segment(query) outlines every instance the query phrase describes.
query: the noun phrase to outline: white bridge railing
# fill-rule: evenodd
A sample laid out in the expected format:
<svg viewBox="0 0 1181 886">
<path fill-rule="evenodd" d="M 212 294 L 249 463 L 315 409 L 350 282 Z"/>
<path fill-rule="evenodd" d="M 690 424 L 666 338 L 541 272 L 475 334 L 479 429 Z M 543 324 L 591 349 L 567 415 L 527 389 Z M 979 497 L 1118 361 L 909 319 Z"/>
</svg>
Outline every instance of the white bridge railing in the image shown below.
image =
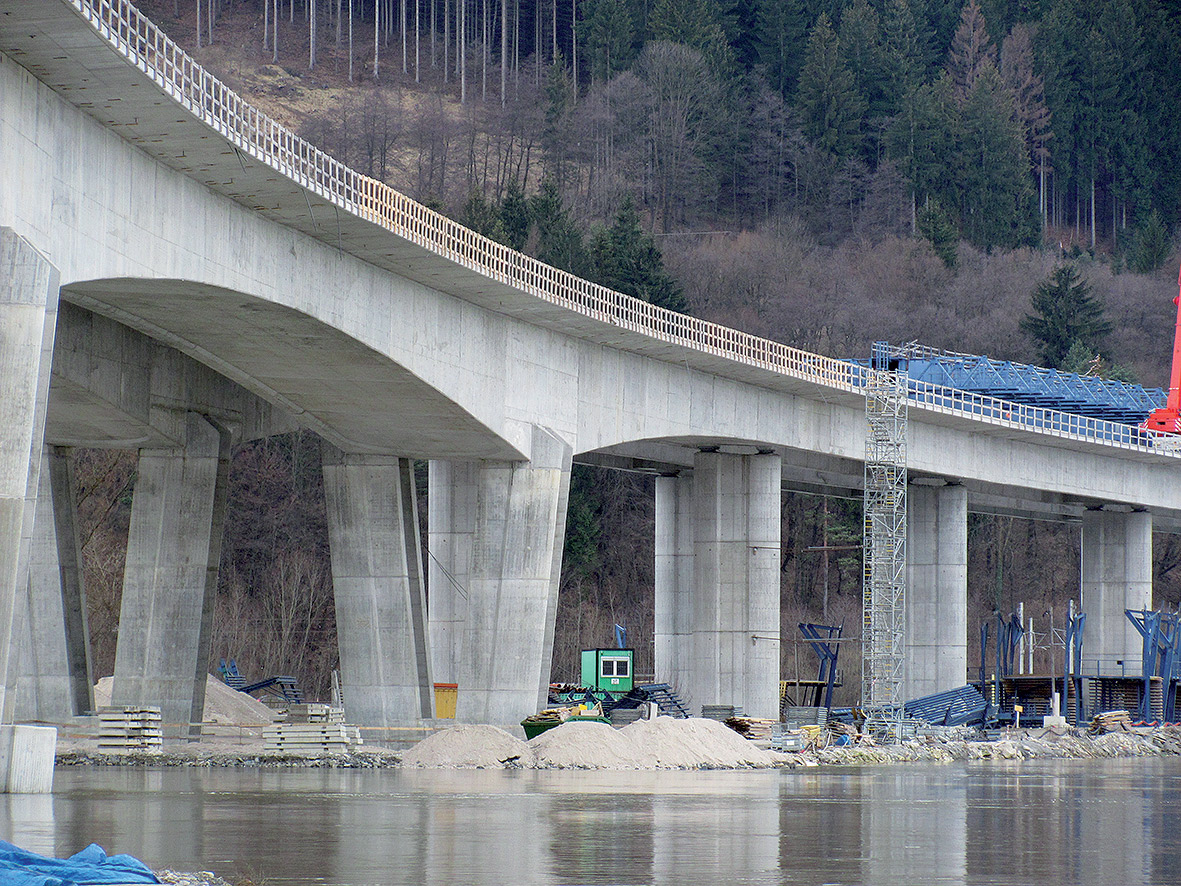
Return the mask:
<svg viewBox="0 0 1181 886">
<path fill-rule="evenodd" d="M 535 297 L 605 323 L 741 363 L 846 392 L 862 392 L 865 373 L 848 361 L 822 356 L 652 305 L 547 265 L 477 233 L 403 195 L 382 182 L 351 169 L 299 137 L 244 100 L 196 62 L 128 0 L 67 0 L 114 48 L 180 104 L 242 151 L 340 208 L 458 264 Z M 1153 446 L 1152 434 L 1128 426 L 1009 402 L 964 391 L 910 384 L 911 406 L 1035 432 L 1161 454 L 1179 455 L 1173 447 Z"/>
</svg>

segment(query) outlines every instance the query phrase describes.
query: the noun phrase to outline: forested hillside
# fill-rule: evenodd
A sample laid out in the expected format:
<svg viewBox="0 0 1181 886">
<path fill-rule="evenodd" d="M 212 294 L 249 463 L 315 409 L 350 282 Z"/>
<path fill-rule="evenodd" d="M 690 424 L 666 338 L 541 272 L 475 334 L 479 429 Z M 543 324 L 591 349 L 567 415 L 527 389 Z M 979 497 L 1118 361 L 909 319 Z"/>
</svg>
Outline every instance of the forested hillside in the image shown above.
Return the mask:
<svg viewBox="0 0 1181 886">
<path fill-rule="evenodd" d="M 502 242 L 641 298 L 834 356 L 864 356 L 873 340 L 907 341 L 1031 362 L 1047 358 L 1046 336 L 1064 340 L 1074 368 L 1115 371 L 1150 385 L 1167 385 L 1181 200 L 1181 4 L 1175 0 L 281 0 L 142 0 L 142 8 L 227 83 L 332 154 Z M 232 521 L 224 549 L 215 656 L 234 656 L 249 668 L 292 671 L 321 688 L 336 655 L 317 448 L 310 434 L 246 445 L 236 454 Z M 609 643 L 612 623 L 624 623 L 641 652 L 640 670 L 651 668 L 652 484 L 642 477 L 579 467 L 571 496 L 554 676 L 573 677 L 578 648 Z M 1031 612 L 1062 612 L 1078 584 L 1078 527 L 974 516 L 970 526 L 970 623 L 1024 601 Z M 843 621 L 856 634 L 860 602 L 859 503 L 786 495 L 783 530 L 784 637 L 795 635 L 798 619 Z M 95 456 L 87 483 L 110 486 L 110 506 L 95 507 L 87 557 L 96 620 L 118 612 L 119 539 L 133 482 L 128 458 L 115 470 Z M 1066 265 L 1098 309 L 1095 324 L 1046 330 L 1031 295 Z M 1178 600 L 1181 545 L 1157 536 L 1158 606 Z M 114 660 L 110 628 L 94 631 L 100 663 Z M 784 643 L 785 672 L 794 673 L 797 649 Z M 807 648 L 799 651 L 801 672 L 815 667 Z"/>
</svg>

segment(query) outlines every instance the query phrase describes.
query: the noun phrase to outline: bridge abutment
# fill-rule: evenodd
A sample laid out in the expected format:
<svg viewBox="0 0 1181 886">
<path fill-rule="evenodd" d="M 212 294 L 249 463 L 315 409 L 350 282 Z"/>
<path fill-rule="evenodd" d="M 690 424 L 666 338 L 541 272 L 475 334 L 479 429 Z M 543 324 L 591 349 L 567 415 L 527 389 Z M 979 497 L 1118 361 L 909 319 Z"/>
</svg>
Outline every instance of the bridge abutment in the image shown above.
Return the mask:
<svg viewBox="0 0 1181 886">
<path fill-rule="evenodd" d="M 1125 615 L 1125 609 L 1137 610 L 1152 609 L 1152 515 L 1144 511 L 1088 510 L 1083 514 L 1081 544 L 1081 607 L 1087 618 L 1083 655 L 1085 663 L 1097 660 L 1101 673 L 1118 674 L 1121 668 L 1129 675 L 1140 675 L 1143 644 L 1141 636 Z"/>
<path fill-rule="evenodd" d="M 780 642 L 781 458 L 775 454 L 739 455 L 704 450 L 695 456 L 693 487 L 693 570 L 694 651 L 692 693 L 701 705 L 730 704 L 740 707 L 748 717 L 778 718 Z"/>
<path fill-rule="evenodd" d="M 694 562 L 693 509 L 693 474 L 688 470 L 676 476 L 657 477 L 655 487 L 654 644 L 656 678 L 670 683 L 690 705 L 693 701 L 694 688 L 691 682 L 693 655 L 693 584 Z"/>
<path fill-rule="evenodd" d="M 77 531 L 72 470 L 68 450 L 46 446 L 43 454 L 28 580 L 24 594 L 18 595 L 14 626 L 14 659 L 11 663 L 15 719 L 59 723 L 66 722 L 72 717 L 94 710 L 93 687 L 80 542 Z"/>
<path fill-rule="evenodd" d="M 431 584 L 432 636 L 440 637 L 439 674 L 454 673 L 458 684 L 457 721 L 512 725 L 546 704 L 552 659 L 558 591 L 573 447 L 552 432 L 534 426 L 532 433 L 531 461 L 518 463 L 486 461 L 440 465 L 432 472 L 430 504 L 442 510 L 431 518 L 431 548 L 451 575 L 440 580 L 438 569 Z M 435 617 L 436 593 L 440 594 L 439 615 Z"/>
<path fill-rule="evenodd" d="M 413 464 L 408 458 L 347 454 L 325 443 L 323 464 L 338 639 L 344 699 L 349 720 L 362 726 L 389 728 L 397 723 L 433 717 L 433 686 L 427 638 L 426 603 Z"/>
<path fill-rule="evenodd" d="M 967 674 L 967 489 L 959 485 L 911 485 L 908 490 L 907 581 L 906 618 L 907 630 L 904 699 L 918 698 L 964 685 Z"/>
<path fill-rule="evenodd" d="M 210 651 L 212 620 L 224 523 L 231 440 L 228 430 L 191 411 L 186 415 L 184 449 L 140 450 L 133 495 L 111 701 L 114 706 L 159 705 L 167 735 L 200 735 Z"/>
</svg>

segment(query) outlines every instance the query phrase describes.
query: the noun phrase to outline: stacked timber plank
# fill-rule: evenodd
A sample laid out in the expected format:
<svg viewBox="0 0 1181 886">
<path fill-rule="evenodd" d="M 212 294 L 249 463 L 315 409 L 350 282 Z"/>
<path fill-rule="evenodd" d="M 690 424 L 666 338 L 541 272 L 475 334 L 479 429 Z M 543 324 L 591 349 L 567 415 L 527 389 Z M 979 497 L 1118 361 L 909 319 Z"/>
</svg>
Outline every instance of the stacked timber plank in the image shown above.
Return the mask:
<svg viewBox="0 0 1181 886">
<path fill-rule="evenodd" d="M 769 740 L 772 736 L 773 728 L 779 725 L 778 721 L 771 719 L 740 716 L 734 716 L 725 719 L 724 724 L 749 740 Z"/>
<path fill-rule="evenodd" d="M 293 704 L 288 706 L 285 719 L 263 730 L 264 751 L 308 755 L 337 754 L 348 753 L 351 748 L 362 743 L 359 728 L 345 724 L 343 709 L 324 704 Z"/>
<path fill-rule="evenodd" d="M 127 752 L 133 751 L 159 753 L 162 749 L 162 726 L 161 711 L 159 707 L 145 707 L 127 706 L 102 708 L 99 712 L 100 727 L 98 745 L 100 750 Z"/>
<path fill-rule="evenodd" d="M 1089 731 L 1094 734 L 1102 734 L 1111 732 L 1128 731 L 1131 724 L 1131 719 L 1128 710 L 1116 710 L 1098 713 L 1094 717 Z"/>
</svg>

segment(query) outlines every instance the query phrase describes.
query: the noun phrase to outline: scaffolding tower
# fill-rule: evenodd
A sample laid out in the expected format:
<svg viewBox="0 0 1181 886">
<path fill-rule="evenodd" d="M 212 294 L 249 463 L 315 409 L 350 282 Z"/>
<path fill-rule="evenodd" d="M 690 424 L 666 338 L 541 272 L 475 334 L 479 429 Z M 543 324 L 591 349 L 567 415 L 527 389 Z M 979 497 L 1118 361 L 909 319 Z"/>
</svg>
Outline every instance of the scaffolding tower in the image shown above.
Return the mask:
<svg viewBox="0 0 1181 886">
<path fill-rule="evenodd" d="M 904 717 L 902 693 L 905 661 L 906 612 L 907 468 L 907 375 L 905 363 L 890 355 L 887 343 L 876 343 L 865 389 L 867 426 L 864 485 L 864 559 L 862 659 L 862 707 L 868 722 L 884 726 Z"/>
</svg>

